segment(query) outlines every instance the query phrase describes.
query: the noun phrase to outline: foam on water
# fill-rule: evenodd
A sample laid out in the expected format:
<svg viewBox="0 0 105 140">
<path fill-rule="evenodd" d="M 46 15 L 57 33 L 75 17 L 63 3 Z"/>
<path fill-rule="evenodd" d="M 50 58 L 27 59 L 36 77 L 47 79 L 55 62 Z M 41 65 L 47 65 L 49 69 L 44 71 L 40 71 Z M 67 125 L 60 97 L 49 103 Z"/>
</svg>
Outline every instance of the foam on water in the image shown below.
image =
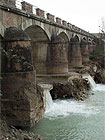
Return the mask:
<svg viewBox="0 0 105 140">
<path fill-rule="evenodd" d="M 80 102 L 73 100 L 67 99 L 69 100 L 58 100 L 52 101 L 51 95 L 47 93 L 49 95 L 45 96 L 48 97 L 47 102 L 47 103 L 50 107 L 48 109 L 48 106 L 45 113 L 45 117 L 49 118 L 49 119 L 58 117 L 63 116 L 63 117 L 67 116 L 71 114 L 78 114 L 88 117 L 90 115 L 94 115 L 100 112 L 99 111 L 95 106 L 94 107 L 91 103 L 89 104 L 88 104 L 84 101 L 83 103 L 82 101 Z M 100 84 L 96 84 L 95 82 L 90 75 L 83 75 L 83 78 L 87 78 L 89 81 L 91 85 L 91 90 L 94 91 L 100 91 L 104 92 L 105 90 L 105 85 Z"/>
<path fill-rule="evenodd" d="M 80 115 L 82 114 L 84 116 L 88 116 L 93 114 L 93 115 L 99 112 L 98 111 L 95 107 L 90 106 L 92 105 L 86 104 L 84 102 L 80 102 L 69 100 L 57 100 L 55 101 L 54 101 L 53 105 L 50 109 L 45 112 L 45 117 L 52 119 L 51 118 L 61 117 L 59 116 L 65 117 L 71 114 L 80 114 Z"/>
<path fill-rule="evenodd" d="M 93 90 L 92 91 L 105 91 L 105 85 L 100 84 L 96 84 L 96 87 L 91 89 Z M 105 92 L 104 92 L 104 93 L 105 93 Z"/>
</svg>

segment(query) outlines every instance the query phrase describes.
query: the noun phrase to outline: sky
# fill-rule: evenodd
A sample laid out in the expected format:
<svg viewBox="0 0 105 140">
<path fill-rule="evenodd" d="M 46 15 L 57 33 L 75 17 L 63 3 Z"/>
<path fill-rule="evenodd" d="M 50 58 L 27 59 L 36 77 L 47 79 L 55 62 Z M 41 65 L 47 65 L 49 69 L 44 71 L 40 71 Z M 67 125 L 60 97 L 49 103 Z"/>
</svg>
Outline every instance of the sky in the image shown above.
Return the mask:
<svg viewBox="0 0 105 140">
<path fill-rule="evenodd" d="M 30 3 L 47 12 L 53 15 L 62 19 L 63 20 L 65 20 L 70 23 L 86 31 L 89 31 L 91 33 L 99 33 L 99 32 L 101 28 L 98 26 L 101 26 L 101 20 L 104 16 L 105 18 L 105 0 L 24 0 L 29 3 Z"/>
</svg>

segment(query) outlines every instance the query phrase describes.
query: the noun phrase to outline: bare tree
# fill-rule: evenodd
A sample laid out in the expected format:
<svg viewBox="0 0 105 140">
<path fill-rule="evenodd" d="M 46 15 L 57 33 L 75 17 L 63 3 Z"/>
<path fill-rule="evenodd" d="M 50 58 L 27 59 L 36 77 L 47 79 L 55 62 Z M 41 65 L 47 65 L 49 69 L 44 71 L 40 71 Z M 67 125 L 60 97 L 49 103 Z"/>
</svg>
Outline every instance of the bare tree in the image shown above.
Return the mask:
<svg viewBox="0 0 105 140">
<path fill-rule="evenodd" d="M 104 33 L 105 35 L 105 17 L 103 17 L 101 18 L 101 22 L 100 29 L 101 33 Z"/>
</svg>

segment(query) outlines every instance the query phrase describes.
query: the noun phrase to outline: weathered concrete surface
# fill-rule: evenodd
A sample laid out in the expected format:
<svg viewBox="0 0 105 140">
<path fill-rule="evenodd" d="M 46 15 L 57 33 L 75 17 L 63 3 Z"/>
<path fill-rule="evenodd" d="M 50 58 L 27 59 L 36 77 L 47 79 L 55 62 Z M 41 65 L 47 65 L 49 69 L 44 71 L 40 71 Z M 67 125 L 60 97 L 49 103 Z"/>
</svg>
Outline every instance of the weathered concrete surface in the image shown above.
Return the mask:
<svg viewBox="0 0 105 140">
<path fill-rule="evenodd" d="M 9 27 L 11 28 L 7 28 L 7 30 L 5 32 L 4 36 L 4 40 L 5 42 L 3 44 L 2 61 L 2 71 L 5 72 L 15 72 L 32 71 L 33 69 L 32 54 L 30 40 L 28 36 L 25 32 L 14 27 Z"/>
<path fill-rule="evenodd" d="M 89 38 L 91 42 L 95 37 L 91 34 L 75 26 L 64 21 L 61 22 L 57 20 L 58 21 L 53 20 L 55 19 L 54 16 L 49 13 L 46 20 L 44 11 L 37 9 L 36 15 L 31 13 L 33 12 L 32 5 L 28 4 L 30 3 L 23 2 L 22 5 L 22 9 L 16 9 L 15 0 L 8 0 L 7 3 L 12 3 L 12 8 L 11 6 L 7 4 L 3 4 L 4 2 L 5 1 L 1 1 L 0 6 L 1 6 L 0 15 L 0 34 L 4 34 L 6 28 L 12 27 L 16 27 L 25 31 L 30 37 L 31 41 L 33 61 L 33 65 L 36 70 L 36 74 L 47 74 L 49 67 L 47 70 L 47 63 L 48 51 L 48 47 L 51 42 L 51 39 L 53 32 L 57 33 L 57 36 L 60 36 L 65 41 L 65 45 L 67 50 L 67 56 L 69 55 L 70 56 L 71 54 L 71 57 L 67 57 L 68 61 L 69 61 L 69 69 L 71 66 L 76 67 L 80 67 L 81 63 L 81 58 L 79 50 L 79 47 L 76 47 L 76 43 L 72 48 L 72 52 L 69 52 L 68 46 L 69 46 L 71 38 L 77 36 L 81 41 L 84 36 L 88 42 L 88 40 Z M 56 63 L 53 69 L 53 73 L 58 73 L 54 71 L 54 70 L 56 66 L 56 69 L 59 69 L 59 73 L 64 73 L 68 71 L 67 68 L 66 60 L 65 62 L 63 60 L 62 62 L 62 64 L 66 66 L 59 68 L 61 66 L 60 61 Z M 64 57 L 65 51 L 62 51 L 62 60 L 64 59 Z M 60 44 L 59 45 L 59 49 L 60 51 L 60 46 L 65 46 Z M 77 52 L 77 56 L 75 56 L 75 52 Z M 57 19 L 61 20 L 58 18 L 57 18 Z M 57 53 L 57 48 L 56 51 Z M 78 60 L 77 58 L 78 56 Z"/>
<path fill-rule="evenodd" d="M 67 50 L 64 39 L 59 36 L 53 35 L 52 34 L 51 43 L 49 45 L 48 54 L 49 52 L 48 57 L 48 73 L 51 74 L 61 74 L 68 73 L 68 65 L 67 54 Z"/>
<path fill-rule="evenodd" d="M 16 0 L 1 0 L 2 3 L 6 5 L 8 5 L 12 7 L 15 7 L 16 5 Z"/>
<path fill-rule="evenodd" d="M 2 42 L 2 37 L 0 35 L 0 97 L 1 95 L 1 49 L 2 43 L 1 40 Z"/>
<path fill-rule="evenodd" d="M 85 64 L 89 62 L 89 52 L 88 45 L 87 41 L 82 39 L 80 45 L 82 58 L 82 63 Z"/>
<path fill-rule="evenodd" d="M 80 44 L 79 40 L 77 36 L 73 37 L 75 38 L 71 38 L 69 49 L 68 52 L 69 50 L 69 68 L 72 67 L 81 67 L 82 65 L 82 57 L 80 49 Z"/>
<path fill-rule="evenodd" d="M 8 124 L 11 125 L 25 127 L 30 127 L 36 124 L 43 116 L 45 110 L 44 105 L 44 98 L 43 91 L 40 92 L 38 88 L 38 90 L 36 89 L 35 80 L 35 73 L 33 72 L 26 72 L 22 73 L 15 73 L 9 74 L 11 73 L 3 74 L 2 75 L 3 78 L 2 83 L 2 93 L 3 91 L 2 101 L 4 108 L 2 108 L 2 110 L 7 117 L 6 119 L 8 120 Z"/>
<path fill-rule="evenodd" d="M 31 40 L 32 52 L 33 61 L 33 65 L 36 70 L 36 73 L 39 74 L 46 74 L 47 72 L 47 53 L 49 52 L 47 52 L 49 40 L 47 35 L 45 34 L 44 30 L 39 27 L 33 26 L 31 27 L 30 27 L 24 31 L 30 36 Z"/>
<path fill-rule="evenodd" d="M 8 124 L 11 125 L 23 127 L 30 127 L 32 126 L 42 118 L 45 110 L 45 103 L 43 91 L 38 87 L 36 90 L 36 76 L 35 72 L 33 68 L 32 53 L 31 49 L 30 40 L 27 34 L 23 31 L 15 27 L 11 27 L 6 29 L 4 36 L 5 43 L 3 45 L 3 50 L 4 54 L 3 58 L 4 58 L 2 69 L 2 94 L 3 92 L 2 98 L 2 102 L 3 106 L 2 111 L 6 116 L 7 121 L 8 119 Z"/>
<path fill-rule="evenodd" d="M 58 83 L 66 83 L 70 81 L 68 80 L 72 80 L 74 78 L 80 78 L 80 74 L 74 72 L 70 72 L 67 74 L 53 74 L 41 75 L 37 75 L 36 78 L 37 83 L 50 83 L 51 84 L 55 82 Z"/>
</svg>

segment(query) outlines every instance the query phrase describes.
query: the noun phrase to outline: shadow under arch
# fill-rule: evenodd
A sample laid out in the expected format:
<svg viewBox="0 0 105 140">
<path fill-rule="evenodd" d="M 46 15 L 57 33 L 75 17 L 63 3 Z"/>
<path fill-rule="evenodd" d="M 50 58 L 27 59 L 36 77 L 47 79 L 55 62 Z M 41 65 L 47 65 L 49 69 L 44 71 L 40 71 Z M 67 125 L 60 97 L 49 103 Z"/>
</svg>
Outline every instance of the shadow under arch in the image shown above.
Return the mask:
<svg viewBox="0 0 105 140">
<path fill-rule="evenodd" d="M 25 30 L 25 31 L 29 36 L 31 40 L 32 51 L 33 61 L 34 68 L 36 69 L 36 74 L 46 74 L 47 72 L 47 68 L 46 64 L 47 58 L 47 51 L 49 42 L 49 38 L 47 34 L 40 26 L 36 25 L 33 25 L 31 26 L 26 29 Z"/>
<path fill-rule="evenodd" d="M 65 44 L 67 53 L 67 60 L 68 58 L 68 51 L 69 43 L 69 39 L 66 33 L 64 32 L 62 32 L 57 35 L 64 39 Z"/>
<path fill-rule="evenodd" d="M 3 44 L 4 40 L 3 42 L 4 38 L 0 33 L 0 76 L 3 68 L 3 64 L 5 65 L 5 63 L 3 63 L 3 56 L 2 54 Z"/>
<path fill-rule="evenodd" d="M 73 38 L 77 41 L 75 42 L 80 42 L 80 40 L 78 36 L 79 35 L 75 35 Z"/>
<path fill-rule="evenodd" d="M 1 75 L 1 54 L 2 46 L 2 42 L 3 38 L 1 34 L 0 35 L 0 97 L 1 95 L 1 78 L 2 80 Z"/>
<path fill-rule="evenodd" d="M 83 37 L 82 40 L 87 41 L 87 38 L 85 37 Z"/>
<path fill-rule="evenodd" d="M 68 52 L 69 52 L 68 55 L 69 61 L 68 66 L 69 64 L 69 69 L 72 67 L 81 67 L 82 65 L 82 58 L 80 48 L 80 41 L 78 36 L 76 35 L 70 39 L 69 49 Z"/>
<path fill-rule="evenodd" d="M 62 31 L 62 32 L 59 33 L 58 36 L 62 37 L 68 44 L 69 40 L 69 39 L 66 33 Z"/>
</svg>

